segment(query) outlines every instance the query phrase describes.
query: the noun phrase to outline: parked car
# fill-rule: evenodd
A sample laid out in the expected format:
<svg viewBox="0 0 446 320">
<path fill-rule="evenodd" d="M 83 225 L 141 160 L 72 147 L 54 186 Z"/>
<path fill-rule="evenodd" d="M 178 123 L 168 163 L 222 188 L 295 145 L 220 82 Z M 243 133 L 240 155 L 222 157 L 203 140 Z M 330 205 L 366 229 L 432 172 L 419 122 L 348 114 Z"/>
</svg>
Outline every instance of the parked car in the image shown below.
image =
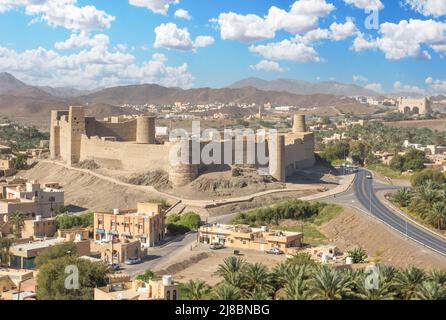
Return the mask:
<svg viewBox="0 0 446 320">
<path fill-rule="evenodd" d="M 223 249 L 224 247 L 224 245 L 220 243 L 213 243 L 210 245 L 210 249 L 212 250 L 216 250 Z"/>
<path fill-rule="evenodd" d="M 133 265 L 138 264 L 142 262 L 141 258 L 137 257 L 132 257 L 134 258 L 130 258 L 125 261 L 125 264 L 128 265 Z"/>
<path fill-rule="evenodd" d="M 284 254 L 284 252 L 277 248 L 272 248 L 268 250 L 266 250 L 266 252 L 267 254 L 278 255 Z"/>
<path fill-rule="evenodd" d="M 366 175 L 366 179 L 373 179 L 373 176 L 371 174 L 367 174 L 369 175 Z"/>
</svg>

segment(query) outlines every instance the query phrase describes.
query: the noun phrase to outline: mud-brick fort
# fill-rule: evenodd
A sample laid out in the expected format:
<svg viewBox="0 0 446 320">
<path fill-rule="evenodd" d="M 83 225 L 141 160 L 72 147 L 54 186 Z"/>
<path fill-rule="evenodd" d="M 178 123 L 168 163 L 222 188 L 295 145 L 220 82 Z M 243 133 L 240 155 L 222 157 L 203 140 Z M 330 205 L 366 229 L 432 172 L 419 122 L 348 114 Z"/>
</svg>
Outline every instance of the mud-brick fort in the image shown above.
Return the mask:
<svg viewBox="0 0 446 320">
<path fill-rule="evenodd" d="M 272 143 L 267 139 L 252 141 L 248 139 L 232 143 L 229 152 L 226 144 L 228 140 L 217 141 L 213 139 L 197 141 L 191 138 L 160 143 L 156 138 L 155 117 L 147 116 L 124 116 L 107 118 L 101 121 L 91 117 L 85 117 L 84 107 L 73 106 L 67 111 L 51 111 L 50 151 L 52 159 L 62 161 L 69 165 L 75 165 L 83 161 L 92 160 L 104 168 L 119 170 L 136 171 L 152 171 L 161 170 L 169 173 L 169 180 L 173 185 L 178 186 L 186 185 L 196 179 L 210 165 L 204 163 L 196 164 L 189 158 L 179 164 L 169 162 L 171 154 L 187 148 L 192 148 L 196 142 L 202 151 L 208 149 L 219 150 L 220 152 L 211 151 L 213 158 L 221 156 L 221 163 L 228 165 L 228 157 L 231 164 L 258 163 L 258 152 L 253 153 L 252 143 L 256 150 L 260 147 L 265 148 L 269 161 L 267 165 L 270 175 L 279 181 L 284 182 L 288 176 L 294 174 L 296 170 L 305 169 L 313 166 L 315 161 L 314 152 L 314 134 L 306 132 L 305 115 L 294 115 L 294 125 L 291 132 L 277 135 L 276 142 Z M 237 141 L 237 136 L 232 138 Z"/>
</svg>

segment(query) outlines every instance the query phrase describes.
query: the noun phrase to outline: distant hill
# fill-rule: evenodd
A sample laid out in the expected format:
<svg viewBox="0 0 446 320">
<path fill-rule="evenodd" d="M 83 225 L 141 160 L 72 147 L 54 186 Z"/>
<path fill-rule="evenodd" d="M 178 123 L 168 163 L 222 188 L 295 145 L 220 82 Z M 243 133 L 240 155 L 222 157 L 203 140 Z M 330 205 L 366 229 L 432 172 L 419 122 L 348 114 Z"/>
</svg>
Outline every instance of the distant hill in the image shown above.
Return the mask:
<svg viewBox="0 0 446 320">
<path fill-rule="evenodd" d="M 21 90 L 25 90 L 31 88 L 31 86 L 29 86 L 23 82 L 15 78 L 15 77 L 8 73 L 2 72 L 4 73 L 0 73 L 0 94 L 3 94 L 9 92 Z"/>
<path fill-rule="evenodd" d="M 325 112 L 336 112 L 340 110 L 351 113 L 362 114 L 373 112 L 374 108 L 366 108 L 353 99 L 331 94 L 316 94 L 298 95 L 285 91 L 261 90 L 252 86 L 248 87 L 215 89 L 209 88 L 201 88 L 185 90 L 178 88 L 169 88 L 153 84 L 132 85 L 107 88 L 86 94 L 79 90 L 68 88 L 58 88 L 31 86 L 4 72 L 0 77 L 0 116 L 4 116 L 22 123 L 43 126 L 47 126 L 50 118 L 50 110 L 65 109 L 71 105 L 87 105 L 87 115 L 102 118 L 109 115 L 116 115 L 134 113 L 131 109 L 119 107 L 125 104 L 132 104 L 136 105 L 151 104 L 163 105 L 178 102 L 196 104 L 229 103 L 251 104 L 255 103 L 259 105 L 270 103 L 276 106 L 297 106 L 302 108 L 319 109 Z"/>
<path fill-rule="evenodd" d="M 334 95 L 315 94 L 309 95 L 298 95 L 287 92 L 269 91 L 260 90 L 253 87 L 214 89 L 210 88 L 203 88 L 184 90 L 176 88 L 168 88 L 157 85 L 149 84 L 145 85 L 124 86 L 105 89 L 92 94 L 78 98 L 85 103 L 100 103 L 120 105 L 128 103 L 135 104 L 144 104 L 149 103 L 162 105 L 178 102 L 197 104 L 222 103 L 244 103 L 248 104 L 252 103 L 261 104 L 270 103 L 274 105 L 290 105 L 304 107 L 335 106 L 346 102 L 346 100 Z"/>
<path fill-rule="evenodd" d="M 0 116 L 9 118 L 22 124 L 33 125 L 43 128 L 47 128 L 50 118 L 50 114 L 51 110 L 67 109 L 71 105 L 79 105 L 83 103 L 76 98 L 68 97 L 65 95 L 61 97 L 61 90 L 58 95 L 52 88 L 32 86 L 24 83 L 8 73 L 0 73 Z M 128 114 L 126 110 L 117 106 L 100 103 L 92 104 L 87 107 L 87 115 L 102 118 L 111 115 L 115 115 Z M 71 91 L 67 89 L 67 93 Z"/>
<path fill-rule="evenodd" d="M 280 79 L 269 81 L 258 78 L 246 78 L 231 85 L 227 88 L 236 88 L 253 87 L 261 90 L 270 91 L 287 92 L 299 95 L 326 94 L 345 96 L 377 96 L 378 93 L 353 84 L 345 84 L 333 81 L 326 82 L 314 83 L 299 80 L 287 79 Z"/>
<path fill-rule="evenodd" d="M 92 91 L 82 90 L 78 90 L 73 88 L 65 87 L 54 87 L 44 86 L 40 86 L 36 88 L 38 88 L 45 92 L 50 94 L 51 95 L 56 97 L 67 98 L 72 98 L 77 97 L 88 94 Z"/>
</svg>

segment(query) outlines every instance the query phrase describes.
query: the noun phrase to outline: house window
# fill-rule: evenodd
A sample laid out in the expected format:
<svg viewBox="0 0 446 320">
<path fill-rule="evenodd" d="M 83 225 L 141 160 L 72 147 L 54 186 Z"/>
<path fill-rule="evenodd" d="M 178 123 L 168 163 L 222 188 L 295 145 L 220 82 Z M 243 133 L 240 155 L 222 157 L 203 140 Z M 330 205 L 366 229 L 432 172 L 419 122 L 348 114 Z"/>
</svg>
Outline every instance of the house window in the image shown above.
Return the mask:
<svg viewBox="0 0 446 320">
<path fill-rule="evenodd" d="M 171 299 L 170 295 L 170 291 L 168 290 L 166 293 L 166 300 L 170 300 Z"/>
</svg>

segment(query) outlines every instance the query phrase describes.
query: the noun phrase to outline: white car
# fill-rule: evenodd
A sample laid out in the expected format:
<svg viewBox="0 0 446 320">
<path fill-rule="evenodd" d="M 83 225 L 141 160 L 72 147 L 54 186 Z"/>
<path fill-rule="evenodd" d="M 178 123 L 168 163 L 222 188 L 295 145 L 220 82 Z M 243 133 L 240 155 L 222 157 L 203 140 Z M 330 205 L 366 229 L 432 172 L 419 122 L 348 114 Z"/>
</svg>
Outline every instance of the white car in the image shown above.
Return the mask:
<svg viewBox="0 0 446 320">
<path fill-rule="evenodd" d="M 367 174 L 369 175 L 366 175 L 366 179 L 373 179 L 373 176 L 371 174 Z"/>
<path fill-rule="evenodd" d="M 128 265 L 133 265 L 138 264 L 142 262 L 141 258 L 137 257 L 133 257 L 135 258 L 130 258 L 125 261 L 125 264 Z"/>
<path fill-rule="evenodd" d="M 267 255 L 268 254 L 277 255 L 280 255 L 284 253 L 284 252 L 277 248 L 272 248 L 268 250 L 266 250 Z"/>
</svg>

